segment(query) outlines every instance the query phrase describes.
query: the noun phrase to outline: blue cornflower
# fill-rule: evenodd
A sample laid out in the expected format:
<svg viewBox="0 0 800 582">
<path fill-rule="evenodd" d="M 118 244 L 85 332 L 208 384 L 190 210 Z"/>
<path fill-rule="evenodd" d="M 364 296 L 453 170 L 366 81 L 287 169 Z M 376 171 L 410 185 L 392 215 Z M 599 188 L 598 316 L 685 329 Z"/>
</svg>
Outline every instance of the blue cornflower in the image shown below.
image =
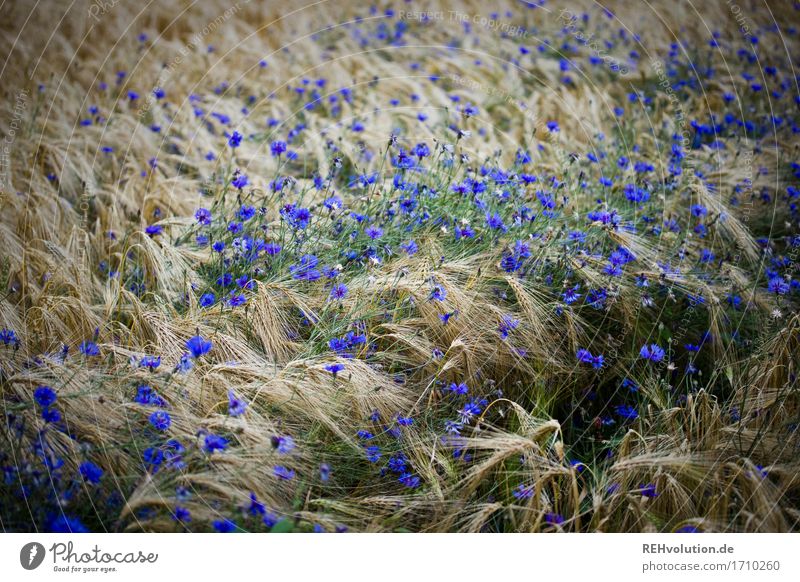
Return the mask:
<svg viewBox="0 0 800 582">
<path fill-rule="evenodd" d="M 310 281 L 318 280 L 322 276 L 319 270 L 316 268 L 319 261 L 315 255 L 305 254 L 300 259 L 297 264 L 291 265 L 289 268 L 295 279 Z"/>
<path fill-rule="evenodd" d="M 248 177 L 245 174 L 239 173 L 234 178 L 231 183 L 237 189 L 241 190 L 248 185 L 249 181 Z"/>
<path fill-rule="evenodd" d="M 56 392 L 48 386 L 43 385 L 36 388 L 34 392 L 34 398 L 37 404 L 41 407 L 46 408 L 54 404 L 57 398 Z"/>
<path fill-rule="evenodd" d="M 228 389 L 229 407 L 229 414 L 234 417 L 242 415 L 245 411 L 247 407 L 247 403 L 243 400 L 237 397 L 232 389 Z"/>
<path fill-rule="evenodd" d="M 456 435 L 460 435 L 461 428 L 462 430 L 464 426 L 462 422 L 447 420 L 445 423 L 445 431 L 449 434 Z"/>
<path fill-rule="evenodd" d="M 79 352 L 86 356 L 96 356 L 100 354 L 99 348 L 95 342 L 86 340 L 82 342 L 79 347 Z"/>
<path fill-rule="evenodd" d="M 227 448 L 228 442 L 225 438 L 215 434 L 211 433 L 204 436 L 204 450 L 208 453 L 212 453 L 215 451 L 222 451 Z"/>
<path fill-rule="evenodd" d="M 161 362 L 161 356 L 156 356 L 147 355 L 142 357 L 139 363 L 139 367 L 146 367 L 151 369 L 155 369 L 159 367 Z"/>
<path fill-rule="evenodd" d="M 372 463 L 376 463 L 380 459 L 381 455 L 380 447 L 376 445 L 371 445 L 364 448 L 368 459 Z"/>
<path fill-rule="evenodd" d="M 173 515 L 173 519 L 178 522 L 187 523 L 191 522 L 191 514 L 189 510 L 181 506 L 176 506 Z"/>
<path fill-rule="evenodd" d="M 781 277 L 776 276 L 769 279 L 768 284 L 768 290 L 772 293 L 779 295 L 784 295 L 789 291 L 790 287 L 788 283 Z"/>
<path fill-rule="evenodd" d="M 146 227 L 145 232 L 148 235 L 152 237 L 162 234 L 163 228 L 161 225 L 150 225 Z"/>
<path fill-rule="evenodd" d="M 492 215 L 487 212 L 486 215 L 486 222 L 488 227 L 494 230 L 501 230 L 502 232 L 506 232 L 507 228 L 499 214 L 496 212 Z"/>
<path fill-rule="evenodd" d="M 418 246 L 413 239 L 405 243 L 400 245 L 401 250 L 402 249 L 410 256 L 414 255 L 418 250 Z"/>
<path fill-rule="evenodd" d="M 593 368 L 598 369 L 602 368 L 604 364 L 604 356 L 601 354 L 595 356 L 590 353 L 588 349 L 579 349 L 576 354 L 577 359 L 581 362 L 591 364 Z"/>
<path fill-rule="evenodd" d="M 560 131 L 560 129 L 559 124 L 555 121 L 548 121 L 546 125 L 547 128 L 551 133 L 555 133 Z"/>
<path fill-rule="evenodd" d="M 429 296 L 429 300 L 433 300 L 443 302 L 447 295 L 447 291 L 442 286 L 437 284 L 433 286 Z"/>
<path fill-rule="evenodd" d="M 104 472 L 102 468 L 89 461 L 85 461 L 79 465 L 79 471 L 84 480 L 92 484 L 98 484 Z"/>
<path fill-rule="evenodd" d="M 413 148 L 412 153 L 416 156 L 421 160 L 422 158 L 430 155 L 430 150 L 427 144 L 423 143 L 419 143 Z"/>
<path fill-rule="evenodd" d="M 628 405 L 620 405 L 615 408 L 616 413 L 621 417 L 626 420 L 635 420 L 639 415 L 635 408 Z"/>
<path fill-rule="evenodd" d="M 193 366 L 193 361 L 189 354 L 184 353 L 181 357 L 176 365 L 175 371 L 181 374 L 185 374 L 189 372 Z"/>
<path fill-rule="evenodd" d="M 344 365 L 340 363 L 334 363 L 325 366 L 325 370 L 331 373 L 334 377 L 340 372 L 345 369 Z"/>
<path fill-rule="evenodd" d="M 274 156 L 279 156 L 286 151 L 287 147 L 286 142 L 282 141 L 273 141 L 270 146 L 271 154 Z"/>
<path fill-rule="evenodd" d="M 200 306 L 205 308 L 214 305 L 216 298 L 214 293 L 210 292 L 203 294 L 200 298 L 199 302 Z"/>
<path fill-rule="evenodd" d="M 578 291 L 581 285 L 577 284 L 573 288 L 568 288 L 562 293 L 562 297 L 564 301 L 567 305 L 570 305 L 578 300 L 582 296 Z"/>
<path fill-rule="evenodd" d="M 331 468 L 327 463 L 322 463 L 319 467 L 320 480 L 323 482 L 327 482 L 330 478 Z"/>
<path fill-rule="evenodd" d="M 230 136 L 228 142 L 229 146 L 234 149 L 238 147 L 241 143 L 243 136 L 238 131 L 234 131 Z"/>
<path fill-rule="evenodd" d="M 41 416 L 44 421 L 48 423 L 55 423 L 61 421 L 61 415 L 59 411 L 55 409 L 46 407 L 42 409 Z"/>
<path fill-rule="evenodd" d="M 186 346 L 193 358 L 198 358 L 210 351 L 213 345 L 210 340 L 205 340 L 202 336 L 196 335 L 186 341 Z"/>
<path fill-rule="evenodd" d="M 505 314 L 503 317 L 498 329 L 502 339 L 507 339 L 511 331 L 517 328 L 519 324 L 519 320 L 514 318 L 509 315 Z"/>
<path fill-rule="evenodd" d="M 237 528 L 236 523 L 226 518 L 213 521 L 212 524 L 216 532 L 221 533 L 229 533 L 234 531 Z"/>
<path fill-rule="evenodd" d="M 654 362 L 658 362 L 662 360 L 665 355 L 665 351 L 658 345 L 654 343 L 649 345 L 644 344 L 640 350 L 640 357 L 647 360 Z"/>
<path fill-rule="evenodd" d="M 375 240 L 381 238 L 383 235 L 383 230 L 379 227 L 374 225 L 370 225 L 365 229 L 365 233 L 370 239 Z"/>
<path fill-rule="evenodd" d="M 272 438 L 273 447 L 277 450 L 279 454 L 288 454 L 296 447 L 295 442 L 291 436 L 286 435 L 282 436 L 276 436 Z"/>
<path fill-rule="evenodd" d="M 245 295 L 241 294 L 237 294 L 232 291 L 226 303 L 231 307 L 237 307 L 242 305 L 247 302 Z"/>
<path fill-rule="evenodd" d="M 285 467 L 281 465 L 278 465 L 273 468 L 273 473 L 278 479 L 285 480 L 292 480 L 296 474 L 294 470 Z"/>
<path fill-rule="evenodd" d="M 404 485 L 409 488 L 417 488 L 420 484 L 420 478 L 409 473 L 403 473 L 397 480 Z"/>
<path fill-rule="evenodd" d="M 651 483 L 647 484 L 640 484 L 638 490 L 642 496 L 650 498 L 654 498 L 658 496 L 655 485 Z"/>
<path fill-rule="evenodd" d="M 341 300 L 345 298 L 348 293 L 348 289 L 346 285 L 342 283 L 334 285 L 331 290 L 330 295 L 331 298 L 337 300 Z"/>
<path fill-rule="evenodd" d="M 170 415 L 166 412 L 162 410 L 159 410 L 152 413 L 149 417 L 149 421 L 152 426 L 157 430 L 162 431 L 162 432 L 168 430 L 171 425 L 171 419 Z"/>
<path fill-rule="evenodd" d="M 529 499 L 533 496 L 534 491 L 535 487 L 533 484 L 527 485 L 523 484 L 519 484 L 512 492 L 512 494 L 515 498 L 520 500 Z"/>
<path fill-rule="evenodd" d="M 449 391 L 459 395 L 466 395 L 468 392 L 468 385 L 464 382 L 457 384 L 454 382 L 447 387 Z"/>
<path fill-rule="evenodd" d="M 563 524 L 564 520 L 563 516 L 557 513 L 549 512 L 545 514 L 545 522 L 552 525 L 558 525 Z"/>
<path fill-rule="evenodd" d="M 15 347 L 18 347 L 20 343 L 19 337 L 17 335 L 14 331 L 6 328 L 3 328 L 0 332 L 0 341 L 2 341 L 4 345 L 11 345 Z"/>
</svg>

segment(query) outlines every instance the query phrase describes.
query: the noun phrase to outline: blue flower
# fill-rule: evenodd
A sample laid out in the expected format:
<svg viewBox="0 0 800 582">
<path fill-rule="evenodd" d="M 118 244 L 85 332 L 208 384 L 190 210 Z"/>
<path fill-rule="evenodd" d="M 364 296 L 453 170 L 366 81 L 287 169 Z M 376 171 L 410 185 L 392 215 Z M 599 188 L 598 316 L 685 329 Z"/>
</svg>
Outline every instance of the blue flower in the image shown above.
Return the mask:
<svg viewBox="0 0 800 582">
<path fill-rule="evenodd" d="M 79 352 L 86 356 L 96 356 L 100 354 L 100 350 L 96 343 L 87 340 L 82 342 L 79 347 Z"/>
<path fill-rule="evenodd" d="M 443 302 L 447 295 L 447 291 L 440 285 L 434 285 L 431 291 L 429 296 L 429 300 L 433 300 Z"/>
<path fill-rule="evenodd" d="M 374 225 L 370 225 L 365 229 L 365 233 L 370 239 L 375 240 L 381 238 L 383 234 L 383 230 L 379 227 Z"/>
<path fill-rule="evenodd" d="M 658 362 L 662 360 L 665 355 L 665 351 L 658 345 L 653 343 L 649 345 L 643 345 L 641 349 L 639 354 L 641 358 L 654 362 Z"/>
<path fill-rule="evenodd" d="M 320 480 L 323 482 L 327 482 L 330 477 L 331 470 L 330 466 L 326 463 L 322 463 L 319 468 Z"/>
<path fill-rule="evenodd" d="M 153 356 L 147 355 L 142 357 L 139 363 L 139 367 L 146 367 L 151 369 L 155 369 L 159 367 L 161 362 L 161 356 Z"/>
<path fill-rule="evenodd" d="M 616 413 L 621 417 L 626 420 L 635 420 L 639 415 L 635 408 L 628 405 L 620 405 L 615 408 Z"/>
<path fill-rule="evenodd" d="M 589 350 L 581 348 L 577 351 L 576 356 L 579 362 L 591 364 L 593 368 L 598 369 L 602 368 L 604 364 L 604 355 L 599 355 L 595 356 L 590 353 Z"/>
<path fill-rule="evenodd" d="M 459 395 L 466 395 L 468 392 L 468 385 L 464 382 L 457 384 L 454 382 L 447 387 L 449 391 Z"/>
<path fill-rule="evenodd" d="M 519 324 L 519 320 L 515 319 L 509 315 L 505 314 L 502 318 L 502 320 L 499 326 L 499 332 L 502 339 L 507 339 L 511 331 L 517 328 Z"/>
<path fill-rule="evenodd" d="M 278 156 L 285 152 L 287 148 L 286 142 L 282 141 L 273 141 L 270 146 L 271 154 L 274 156 Z"/>
<path fill-rule="evenodd" d="M 342 283 L 340 283 L 333 286 L 330 293 L 330 298 L 337 300 L 341 300 L 345 298 L 348 293 L 348 289 L 346 285 Z"/>
<path fill-rule="evenodd" d="M 61 415 L 59 411 L 52 408 L 43 408 L 41 415 L 42 419 L 47 423 L 58 423 L 61 419 Z"/>
<path fill-rule="evenodd" d="M 345 369 L 345 365 L 338 363 L 334 363 L 325 366 L 325 370 L 331 373 L 334 377 L 340 372 Z"/>
<path fill-rule="evenodd" d="M 37 404 L 41 407 L 46 408 L 54 404 L 57 398 L 56 392 L 48 386 L 43 385 L 36 388 L 34 392 L 34 398 Z"/>
<path fill-rule="evenodd" d="M 318 269 L 316 269 L 319 261 L 315 255 L 307 254 L 301 257 L 298 263 L 290 266 L 289 269 L 295 279 L 310 281 L 315 281 L 321 278 L 322 275 Z"/>
<path fill-rule="evenodd" d="M 560 131 L 560 129 L 559 124 L 555 121 L 548 121 L 546 125 L 548 130 L 552 133 L 555 133 Z"/>
<path fill-rule="evenodd" d="M 776 276 L 769 279 L 768 284 L 768 289 L 771 293 L 775 293 L 777 295 L 784 295 L 789 291 L 790 287 L 788 283 L 780 277 Z"/>
<path fill-rule="evenodd" d="M 650 498 L 654 498 L 658 496 L 655 485 L 651 483 L 647 484 L 640 484 L 638 488 L 639 492 L 642 496 Z"/>
<path fill-rule="evenodd" d="M 84 480 L 90 483 L 95 484 L 99 483 L 104 472 L 102 468 L 89 461 L 85 461 L 79 465 L 79 471 Z"/>
<path fill-rule="evenodd" d="M 422 158 L 430 155 L 430 150 L 427 144 L 423 143 L 419 143 L 413 148 L 412 153 L 416 156 L 421 160 Z"/>
<path fill-rule="evenodd" d="M 0 332 L 0 341 L 2 341 L 4 345 L 11 345 L 15 347 L 19 347 L 20 341 L 16 333 L 12 330 L 4 328 Z"/>
<path fill-rule="evenodd" d="M 367 458 L 371 463 L 375 463 L 379 461 L 381 454 L 380 447 L 376 445 L 370 445 L 365 448 L 365 453 L 366 451 Z"/>
<path fill-rule="evenodd" d="M 402 249 L 410 256 L 414 255 L 418 251 L 418 247 L 414 240 L 410 240 L 405 243 L 400 245 L 401 250 Z"/>
<path fill-rule="evenodd" d="M 527 485 L 523 484 L 519 484 L 512 492 L 512 494 L 515 498 L 520 500 L 529 499 L 533 496 L 534 491 L 535 487 L 533 484 Z"/>
<path fill-rule="evenodd" d="M 294 470 L 285 467 L 281 465 L 278 465 L 273 468 L 273 473 L 278 479 L 283 480 L 292 480 L 296 474 Z"/>
<path fill-rule="evenodd" d="M 207 226 L 211 224 L 212 218 L 211 212 L 208 209 L 200 207 L 195 213 L 195 218 L 199 224 L 203 226 Z"/>
<path fill-rule="evenodd" d="M 56 515 L 50 518 L 47 529 L 47 531 L 54 533 L 89 533 L 89 529 L 81 522 L 79 518 L 73 516 L 65 515 L 62 511 L 58 511 Z"/>
<path fill-rule="evenodd" d="M 564 523 L 564 519 L 563 516 L 557 513 L 550 512 L 545 514 L 545 522 L 552 525 L 559 525 Z"/>
<path fill-rule="evenodd" d="M 238 131 L 234 131 L 230 136 L 228 141 L 228 145 L 233 149 L 238 148 L 241 143 L 243 136 Z"/>
<path fill-rule="evenodd" d="M 232 389 L 228 389 L 229 407 L 229 414 L 234 417 L 242 415 L 245 411 L 247 407 L 247 403 L 243 400 L 237 397 Z"/>
<path fill-rule="evenodd" d="M 173 519 L 178 522 L 187 523 L 191 522 L 191 514 L 189 510 L 181 506 L 176 506 L 173 515 Z"/>
<path fill-rule="evenodd" d="M 204 450 L 208 453 L 212 453 L 216 451 L 223 451 L 227 448 L 228 442 L 225 438 L 215 434 L 211 433 L 204 436 Z"/>
<path fill-rule="evenodd" d="M 489 228 L 496 230 L 500 230 L 506 233 L 507 229 L 502 219 L 498 213 L 494 213 L 493 215 L 486 213 L 486 222 Z"/>
<path fill-rule="evenodd" d="M 295 442 L 291 436 L 285 435 L 283 436 L 276 436 L 272 438 L 272 442 L 273 446 L 277 450 L 279 454 L 288 454 L 296 447 Z"/>
<path fill-rule="evenodd" d="M 166 412 L 162 410 L 159 410 L 152 413 L 149 417 L 149 421 L 152 426 L 157 430 L 162 431 L 162 432 L 168 430 L 171 425 L 171 419 L 170 415 Z"/>
<path fill-rule="evenodd" d="M 240 173 L 234 176 L 234 178 L 231 183 L 237 189 L 241 190 L 248 185 L 249 181 L 248 177 L 244 174 Z"/>
<path fill-rule="evenodd" d="M 210 351 L 213 345 L 210 340 L 206 340 L 197 334 L 191 338 L 185 343 L 193 358 L 198 358 Z"/>
<path fill-rule="evenodd" d="M 229 533 L 234 531 L 237 528 L 236 523 L 226 518 L 213 521 L 212 524 L 216 532 L 221 533 Z"/>
<path fill-rule="evenodd" d="M 420 484 L 420 477 L 416 476 L 409 473 L 403 473 L 397 480 L 408 488 L 417 488 Z"/>
</svg>

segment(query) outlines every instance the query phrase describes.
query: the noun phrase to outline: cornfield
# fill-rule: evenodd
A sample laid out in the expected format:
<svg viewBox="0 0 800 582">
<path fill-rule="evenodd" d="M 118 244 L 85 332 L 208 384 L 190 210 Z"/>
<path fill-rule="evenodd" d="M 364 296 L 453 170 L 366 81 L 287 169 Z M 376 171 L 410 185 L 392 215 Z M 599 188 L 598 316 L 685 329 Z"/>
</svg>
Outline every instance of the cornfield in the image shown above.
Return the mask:
<svg viewBox="0 0 800 582">
<path fill-rule="evenodd" d="M 800 519 L 800 318 L 799 305 L 800 91 L 792 60 L 800 47 L 798 6 L 790 2 L 610 2 L 606 7 L 590 1 L 304 2 L 189 0 L 63 2 L 0 4 L 3 157 L 0 175 L 0 392 L 2 396 L 0 526 L 7 532 L 323 531 L 393 532 L 797 532 Z"/>
</svg>

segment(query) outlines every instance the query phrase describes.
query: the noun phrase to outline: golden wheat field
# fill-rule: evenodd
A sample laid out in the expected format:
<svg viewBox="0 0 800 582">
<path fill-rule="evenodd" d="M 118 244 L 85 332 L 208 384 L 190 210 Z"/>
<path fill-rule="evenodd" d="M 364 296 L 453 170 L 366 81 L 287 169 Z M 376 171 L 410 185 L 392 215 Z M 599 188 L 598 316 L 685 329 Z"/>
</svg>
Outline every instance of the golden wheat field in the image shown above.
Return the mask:
<svg viewBox="0 0 800 582">
<path fill-rule="evenodd" d="M 0 526 L 6 532 L 313 532 L 789 532 L 800 523 L 800 335 L 798 256 L 800 245 L 800 91 L 794 63 L 800 48 L 800 8 L 793 2 L 584 1 L 420 2 L 161 0 L 7 1 L 0 3 L 2 166 L 0 170 L 0 390 L 3 420 L 0 430 Z"/>
</svg>

